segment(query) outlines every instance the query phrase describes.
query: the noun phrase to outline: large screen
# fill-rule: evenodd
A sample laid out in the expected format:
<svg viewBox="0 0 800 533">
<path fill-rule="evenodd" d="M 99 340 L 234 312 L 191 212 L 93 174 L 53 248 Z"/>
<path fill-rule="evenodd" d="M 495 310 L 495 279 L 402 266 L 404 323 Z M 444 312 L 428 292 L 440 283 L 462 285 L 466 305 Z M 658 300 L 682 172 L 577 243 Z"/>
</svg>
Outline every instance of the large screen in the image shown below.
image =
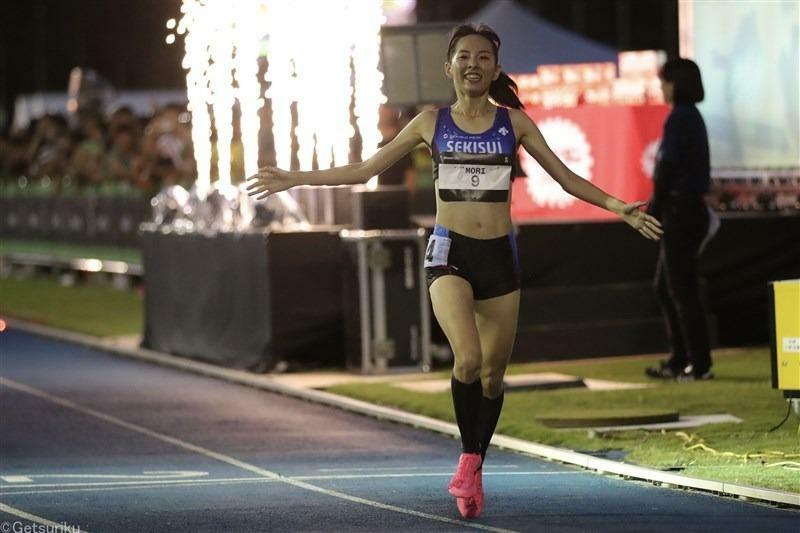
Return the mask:
<svg viewBox="0 0 800 533">
<path fill-rule="evenodd" d="M 800 167 L 800 61 L 800 3 L 796 0 L 777 1 L 749 0 L 695 0 L 681 3 L 681 55 L 694 58 L 701 70 L 706 94 L 705 101 L 698 106 L 708 126 L 712 166 L 717 169 L 734 167 L 749 168 Z"/>
</svg>

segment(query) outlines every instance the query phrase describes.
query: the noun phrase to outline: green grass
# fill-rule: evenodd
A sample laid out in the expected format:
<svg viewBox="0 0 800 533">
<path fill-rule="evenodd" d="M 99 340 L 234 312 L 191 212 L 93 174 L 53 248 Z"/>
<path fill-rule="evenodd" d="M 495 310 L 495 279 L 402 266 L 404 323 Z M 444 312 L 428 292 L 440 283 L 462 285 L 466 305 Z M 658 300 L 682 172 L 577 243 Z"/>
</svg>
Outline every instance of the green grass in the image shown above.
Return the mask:
<svg viewBox="0 0 800 533">
<path fill-rule="evenodd" d="M 45 325 L 102 337 L 136 334 L 142 332 L 143 324 L 143 306 L 141 296 L 132 291 L 122 291 L 106 287 L 88 286 L 62 287 L 54 280 L 44 279 L 0 279 L 0 315 L 16 318 Z"/>
<path fill-rule="evenodd" d="M 84 245 L 33 240 L 3 239 L 0 243 L 0 254 L 21 253 L 45 255 L 58 259 L 91 258 L 103 260 L 116 260 L 136 264 L 141 264 L 141 253 L 139 249 L 108 246 L 100 246 Z"/>
<path fill-rule="evenodd" d="M 586 452 L 623 451 L 627 463 L 658 468 L 679 468 L 688 476 L 800 492 L 800 431 L 798 419 L 794 414 L 777 432 L 767 432 L 786 414 L 787 404 L 780 392 L 771 388 L 769 351 L 765 349 L 718 351 L 714 353 L 716 381 L 685 383 L 662 382 L 650 389 L 603 391 L 590 391 L 586 389 L 565 389 L 549 391 L 521 391 L 507 394 L 497 432 L 544 444 Z M 627 413 L 654 410 L 678 410 L 682 415 L 729 413 L 742 419 L 743 423 L 721 423 L 682 430 L 693 442 L 687 443 L 680 430 L 658 431 L 637 430 L 614 432 L 592 433 L 584 429 L 555 430 L 536 423 L 536 416 L 567 416 L 576 412 L 606 414 L 613 412 Z M 413 392 L 384 383 L 337 385 L 327 391 L 454 422 L 450 392 L 433 394 Z M 592 378 L 634 382 L 645 381 L 642 370 L 649 363 L 640 359 L 511 365 L 509 373 L 558 372 Z M 689 449 L 699 439 L 714 452 L 698 448 Z M 795 463 L 787 466 L 768 466 L 785 461 Z M 430 376 L 447 379 L 449 372 Z"/>
</svg>

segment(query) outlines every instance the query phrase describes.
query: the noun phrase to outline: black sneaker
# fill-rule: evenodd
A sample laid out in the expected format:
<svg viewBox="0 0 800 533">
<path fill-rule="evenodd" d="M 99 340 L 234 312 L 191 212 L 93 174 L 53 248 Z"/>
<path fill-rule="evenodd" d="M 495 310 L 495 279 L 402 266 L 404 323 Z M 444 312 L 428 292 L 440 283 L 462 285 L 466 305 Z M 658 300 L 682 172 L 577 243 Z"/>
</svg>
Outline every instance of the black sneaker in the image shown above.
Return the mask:
<svg viewBox="0 0 800 533">
<path fill-rule="evenodd" d="M 687 382 L 709 380 L 714 379 L 714 374 L 709 368 L 704 371 L 695 371 L 692 365 L 690 364 L 677 375 L 675 379 L 680 382 Z"/>
<path fill-rule="evenodd" d="M 659 379 L 676 379 L 680 372 L 675 370 L 667 361 L 661 361 L 658 367 L 650 367 L 645 369 L 645 374 L 649 377 Z"/>
</svg>

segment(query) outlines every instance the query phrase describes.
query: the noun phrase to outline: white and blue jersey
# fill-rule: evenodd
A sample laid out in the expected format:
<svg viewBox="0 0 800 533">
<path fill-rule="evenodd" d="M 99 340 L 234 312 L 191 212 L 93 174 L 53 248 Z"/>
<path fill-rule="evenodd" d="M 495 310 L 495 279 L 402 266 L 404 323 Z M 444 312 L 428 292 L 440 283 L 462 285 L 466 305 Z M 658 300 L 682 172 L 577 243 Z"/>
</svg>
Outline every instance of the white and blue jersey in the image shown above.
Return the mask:
<svg viewBox="0 0 800 533">
<path fill-rule="evenodd" d="M 507 202 L 513 176 L 512 167 L 517 147 L 508 109 L 501 107 L 497 108 L 493 125 L 483 133 L 475 134 L 465 132 L 456 126 L 452 118 L 450 107 L 438 109 L 434 135 L 432 143 L 433 179 L 438 182 L 439 198 L 443 201 Z"/>
</svg>

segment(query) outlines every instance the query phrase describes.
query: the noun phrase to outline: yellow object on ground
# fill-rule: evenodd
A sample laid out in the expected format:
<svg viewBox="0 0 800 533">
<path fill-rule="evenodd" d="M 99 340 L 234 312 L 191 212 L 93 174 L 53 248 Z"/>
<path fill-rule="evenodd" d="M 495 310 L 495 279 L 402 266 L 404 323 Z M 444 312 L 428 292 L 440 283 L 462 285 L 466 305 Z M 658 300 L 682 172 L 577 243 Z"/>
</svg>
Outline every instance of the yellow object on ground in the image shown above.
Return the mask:
<svg viewBox="0 0 800 533">
<path fill-rule="evenodd" d="M 771 313 L 772 381 L 773 387 L 784 391 L 786 397 L 800 398 L 800 279 L 796 280 L 775 281 L 770 283 L 770 294 L 772 306 Z"/>
</svg>

